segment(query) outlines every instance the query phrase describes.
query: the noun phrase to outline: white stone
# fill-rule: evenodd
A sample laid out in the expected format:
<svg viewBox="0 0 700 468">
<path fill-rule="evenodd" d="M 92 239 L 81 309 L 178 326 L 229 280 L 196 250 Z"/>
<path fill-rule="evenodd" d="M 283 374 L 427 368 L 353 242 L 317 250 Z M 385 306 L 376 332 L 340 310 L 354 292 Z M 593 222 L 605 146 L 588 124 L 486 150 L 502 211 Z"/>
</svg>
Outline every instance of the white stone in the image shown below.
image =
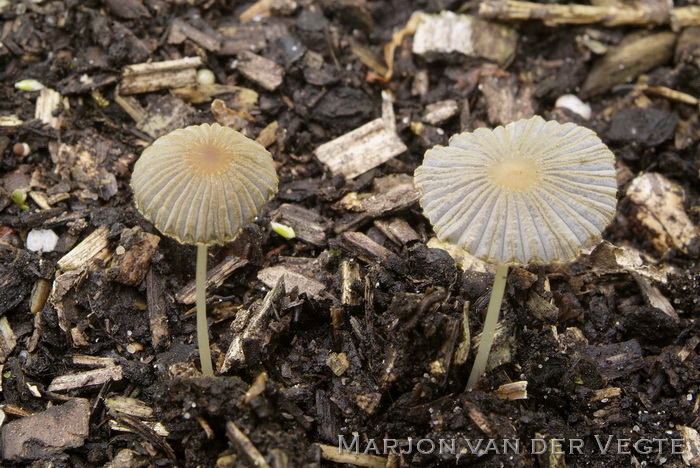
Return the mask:
<svg viewBox="0 0 700 468">
<path fill-rule="evenodd" d="M 560 96 L 555 103 L 555 107 L 562 108 L 566 108 L 575 113 L 579 115 L 586 120 L 590 119 L 591 115 L 591 107 L 587 104 L 580 100 L 577 96 L 570 94 Z"/>
<path fill-rule="evenodd" d="M 197 83 L 201 85 L 211 85 L 215 83 L 215 75 L 211 70 L 207 69 L 201 69 L 197 71 L 196 78 Z"/>
<path fill-rule="evenodd" d="M 28 233 L 26 241 L 26 246 L 28 250 L 35 252 L 50 252 L 54 250 L 57 244 L 59 238 L 52 230 L 34 229 Z"/>
</svg>

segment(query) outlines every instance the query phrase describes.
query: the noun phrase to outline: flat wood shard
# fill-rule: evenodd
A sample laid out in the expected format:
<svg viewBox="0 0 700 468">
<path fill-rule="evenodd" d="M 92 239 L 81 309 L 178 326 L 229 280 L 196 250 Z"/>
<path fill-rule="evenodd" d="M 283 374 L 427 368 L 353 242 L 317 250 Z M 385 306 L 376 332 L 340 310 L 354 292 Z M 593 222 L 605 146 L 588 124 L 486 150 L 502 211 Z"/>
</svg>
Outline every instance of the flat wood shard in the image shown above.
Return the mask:
<svg viewBox="0 0 700 468">
<path fill-rule="evenodd" d="M 407 147 L 396 133 L 393 106 L 388 93 L 383 92 L 382 117 L 374 120 L 346 134 L 319 146 L 314 153 L 321 162 L 327 165 L 334 174 L 342 174 L 347 178 L 353 178 L 381 164 L 406 151 Z"/>
<path fill-rule="evenodd" d="M 284 73 L 284 68 L 271 60 L 248 51 L 245 51 L 240 53 L 236 62 L 236 69 L 247 78 L 269 91 L 273 91 L 282 84 Z"/>
<path fill-rule="evenodd" d="M 438 15 L 422 14 L 415 32 L 413 43 L 413 53 L 421 56 L 429 61 L 441 59 L 455 54 L 464 58 L 489 60 L 504 66 L 511 62 L 515 56 L 517 41 L 517 34 L 513 28 L 493 23 L 468 15 L 459 15 L 449 11 L 444 11 Z"/>
<path fill-rule="evenodd" d="M 208 272 L 207 277 L 207 289 L 212 290 L 218 288 L 229 275 L 239 268 L 248 264 L 248 261 L 234 256 L 229 256 L 223 261 Z M 180 293 L 176 295 L 176 299 L 180 302 L 188 305 L 195 303 L 195 290 L 196 288 L 195 281 L 191 281 Z"/>
<path fill-rule="evenodd" d="M 98 228 L 89 235 L 79 244 L 58 261 L 59 268 L 64 271 L 75 270 L 97 258 L 106 259 L 104 255 L 100 256 L 101 252 L 108 247 L 109 243 L 107 236 L 109 232 L 109 228 L 106 224 Z"/>
<path fill-rule="evenodd" d="M 51 127 L 59 130 L 63 119 L 60 112 L 61 108 L 62 95 L 58 92 L 49 88 L 43 88 L 40 92 L 36 102 L 35 111 L 35 117 Z"/>
<path fill-rule="evenodd" d="M 255 342 L 263 343 L 265 335 L 267 331 L 269 321 L 273 318 L 278 303 L 285 294 L 285 278 L 279 277 L 275 285 L 268 293 L 265 297 L 261 305 L 253 312 L 248 311 L 245 322 L 235 324 L 243 331 L 235 334 L 226 354 L 224 361 L 221 368 L 221 372 L 226 372 L 234 365 L 241 365 L 247 362 L 245 353 L 246 345 Z"/>
<path fill-rule="evenodd" d="M 110 380 L 118 381 L 122 379 L 123 375 L 121 366 L 113 366 L 111 367 L 100 368 L 74 374 L 61 376 L 54 378 L 48 388 L 48 391 L 54 392 L 77 389 L 89 386 L 94 386 L 101 385 Z"/>
<path fill-rule="evenodd" d="M 118 93 L 124 95 L 143 93 L 172 88 L 177 88 L 196 84 L 196 69 L 202 66 L 202 61 L 200 57 L 187 57 L 182 59 L 151 63 L 144 63 L 131 65 L 124 68 L 122 79 L 120 83 Z"/>
</svg>

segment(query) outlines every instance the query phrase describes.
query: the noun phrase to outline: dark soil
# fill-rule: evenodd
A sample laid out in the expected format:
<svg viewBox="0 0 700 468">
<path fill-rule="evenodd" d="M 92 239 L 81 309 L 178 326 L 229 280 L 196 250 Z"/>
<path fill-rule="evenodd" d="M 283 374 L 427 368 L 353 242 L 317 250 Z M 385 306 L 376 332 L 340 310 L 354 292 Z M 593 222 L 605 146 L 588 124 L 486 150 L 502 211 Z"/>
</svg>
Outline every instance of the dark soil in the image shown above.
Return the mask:
<svg viewBox="0 0 700 468">
<path fill-rule="evenodd" d="M 585 45 L 592 42 L 609 49 L 638 32 L 633 28 L 594 25 L 547 27 L 537 20 L 510 24 L 520 34 L 513 62 L 502 65 L 450 56 L 431 62 L 411 52 L 411 34 L 396 49 L 393 76 L 385 81 L 366 59 L 367 54 L 383 65 L 383 47 L 417 10 L 434 13 L 463 6 L 452 1 L 304 1 L 248 24 L 250 28 L 215 51 L 194 39 L 171 40 L 175 19 L 220 40 L 251 4 L 212 1 L 114 0 L 0 3 L 0 116 L 14 115 L 24 123 L 0 126 L 0 314 L 7 319 L 16 344 L 1 334 L 3 424 L 79 397 L 90 400 L 89 432 L 82 445 L 59 448 L 37 459 L 5 460 L 5 466 L 105 466 L 121 454 L 115 466 L 252 466 L 251 450 L 232 435 L 232 422 L 272 467 L 333 466 L 317 443 L 335 447 L 359 434 L 359 451 L 384 458 L 358 457 L 363 466 L 594 466 L 700 466 L 698 435 L 700 272 L 698 253 L 700 130 L 697 106 L 647 89 L 662 87 L 700 98 L 700 35 L 695 27 L 676 32 L 670 56 L 625 82 L 601 91 L 589 84 L 590 121 L 553 104 L 561 94 L 578 94 L 602 58 Z M 497 361 L 473 390 L 464 390 L 474 354 L 462 362 L 456 357 L 462 343 L 465 304 L 472 338 L 478 335 L 489 297 L 494 268 L 466 270 L 442 250 L 425 246 L 433 233 L 417 202 L 369 214 L 351 201 L 383 193 L 414 173 L 426 149 L 461 131 L 500 125 L 498 111 L 519 119 L 527 109 L 548 118 L 593 128 L 616 154 L 620 201 L 616 218 L 603 235 L 605 243 L 569 264 L 512 268 L 494 351 Z M 256 90 L 260 98 L 248 109 L 231 93 L 218 96 L 229 107 L 226 116 L 212 111 L 211 97 L 198 102 L 178 95 L 175 110 L 163 111 L 167 88 L 131 96 L 149 113 L 180 119 L 171 128 L 220 120 L 255 138 L 273 121 L 280 125 L 269 144 L 280 178 L 279 194 L 233 244 L 209 249 L 210 270 L 233 256 L 248 260 L 209 293 L 210 333 L 215 364 L 221 367 L 242 313 L 255 310 L 269 290 L 257 273 L 279 265 L 324 285 L 317 293 L 290 285 L 260 333 L 244 344 L 245 358 L 214 379 L 199 375 L 193 307 L 176 298 L 194 278 L 195 250 L 160 234 L 134 207 L 129 182 L 134 160 L 154 138 L 114 100 L 125 66 L 148 61 L 156 62 L 198 56 L 220 83 Z M 398 134 L 409 150 L 353 179 L 333 174 L 313 154 L 318 146 L 381 116 L 383 89 L 393 95 Z M 658 174 L 675 184 L 690 223 L 680 229 L 689 241 L 680 244 L 669 224 L 686 222 L 672 212 L 653 229 L 643 221 L 657 214 L 627 195 L 634 178 L 645 173 Z M 55 378 L 88 370 L 75 356 L 111 357 L 123 376 L 62 391 L 49 388 Z M 323 229 L 315 241 L 283 238 L 270 230 L 270 220 L 279 220 L 285 203 L 300 207 Z M 272 92 L 231 65 L 245 49 L 283 66 L 283 83 Z M 57 262 L 103 225 L 105 249 L 70 282 Z M 56 90 L 64 97 L 54 115 L 63 121 L 58 129 L 34 117 L 39 91 L 18 91 L 14 83 L 31 77 Z M 115 395 L 136 398 L 153 410 L 153 417 L 122 415 L 105 403 Z M 35 229 L 50 229 L 60 238 L 53 252 L 39 253 L 26 249 L 27 234 Z M 426 105 L 454 99 L 459 111 L 439 125 L 420 121 Z M 379 226 L 381 220 L 404 220 L 417 234 L 416 239 L 392 239 Z M 527 380 L 527 399 L 500 399 L 494 391 L 503 384 Z M 52 203 L 43 207 L 30 195 L 24 212 L 9 196 L 14 189 L 37 192 Z M 346 234 L 358 232 L 388 250 L 390 256 L 368 252 Z M 533 440 L 563 439 L 561 453 L 533 453 Z M 166 314 L 168 334 L 155 339 L 149 316 Z M 455 440 L 456 453 L 431 451 L 427 441 Z M 127 266 L 114 260 L 119 249 L 135 253 Z M 160 237 L 157 247 L 149 251 L 143 231 Z M 358 264 L 358 279 L 349 282 L 343 269 Z M 642 262 L 623 262 L 618 254 L 636 252 Z M 520 450 L 504 450 L 504 442 L 519 439 Z M 681 439 L 684 455 L 671 448 L 671 439 Z M 502 102 L 487 96 L 489 88 L 502 91 Z M 47 300 L 36 289 L 54 287 Z M 392 439 L 404 453 L 391 454 Z M 421 439 L 423 451 L 409 445 Z M 154 430 L 157 421 L 168 434 Z"/>
</svg>

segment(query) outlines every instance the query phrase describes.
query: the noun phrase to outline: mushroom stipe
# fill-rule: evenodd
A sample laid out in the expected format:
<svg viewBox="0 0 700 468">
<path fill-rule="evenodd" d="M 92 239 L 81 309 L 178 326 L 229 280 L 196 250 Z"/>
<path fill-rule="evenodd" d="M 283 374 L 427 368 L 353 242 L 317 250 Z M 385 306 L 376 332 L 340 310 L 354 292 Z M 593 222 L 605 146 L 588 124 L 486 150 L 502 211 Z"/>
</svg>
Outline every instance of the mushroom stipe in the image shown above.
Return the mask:
<svg viewBox="0 0 700 468">
<path fill-rule="evenodd" d="M 452 137 L 448 147 L 437 146 L 427 151 L 423 163 L 415 172 L 415 184 L 421 193 L 420 202 L 438 238 L 458 246 L 483 259 L 498 264 L 480 343 L 468 384 L 469 389 L 478 381 L 485 370 L 503 298 L 509 265 L 569 261 L 578 255 L 581 245 L 590 239 L 597 238 L 612 219 L 616 210 L 617 188 L 613 154 L 591 130 L 571 123 L 562 124 L 536 116 L 493 129 L 479 129 Z"/>
<path fill-rule="evenodd" d="M 215 124 L 204 124 L 176 130 L 159 138 L 144 151 L 134 167 L 131 184 L 137 209 L 160 231 L 181 243 L 197 245 L 196 276 L 197 339 L 203 375 L 213 375 L 206 315 L 206 277 L 208 245 L 225 243 L 233 240 L 243 226 L 253 221 L 262 207 L 277 192 L 278 180 L 270 153 L 261 145 L 230 128 Z"/>
</svg>

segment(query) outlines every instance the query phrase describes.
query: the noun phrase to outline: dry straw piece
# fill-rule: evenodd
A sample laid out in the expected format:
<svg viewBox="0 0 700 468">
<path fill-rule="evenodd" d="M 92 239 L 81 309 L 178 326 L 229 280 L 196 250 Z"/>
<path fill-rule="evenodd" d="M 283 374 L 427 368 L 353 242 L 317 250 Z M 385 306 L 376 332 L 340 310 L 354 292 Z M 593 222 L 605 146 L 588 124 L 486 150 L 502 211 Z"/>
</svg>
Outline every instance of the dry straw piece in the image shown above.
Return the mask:
<svg viewBox="0 0 700 468">
<path fill-rule="evenodd" d="M 254 219 L 263 205 L 272 198 L 277 191 L 278 180 L 275 172 L 271 155 L 265 148 L 234 130 L 217 124 L 204 124 L 176 130 L 158 139 L 144 151 L 134 167 L 131 183 L 137 209 L 163 233 L 187 244 L 220 244 L 233 240 L 240 229 Z"/>
<path fill-rule="evenodd" d="M 612 219 L 616 208 L 616 194 L 617 188 L 613 154 L 591 130 L 570 123 L 562 124 L 536 116 L 490 130 L 482 129 L 453 136 L 448 147 L 438 146 L 427 151 L 423 164 L 415 173 L 415 184 L 422 193 L 421 204 L 439 238 L 463 248 L 476 256 L 492 262 L 514 264 L 545 263 L 570 260 L 576 256 L 581 245 L 591 238 L 597 237 Z"/>
</svg>

